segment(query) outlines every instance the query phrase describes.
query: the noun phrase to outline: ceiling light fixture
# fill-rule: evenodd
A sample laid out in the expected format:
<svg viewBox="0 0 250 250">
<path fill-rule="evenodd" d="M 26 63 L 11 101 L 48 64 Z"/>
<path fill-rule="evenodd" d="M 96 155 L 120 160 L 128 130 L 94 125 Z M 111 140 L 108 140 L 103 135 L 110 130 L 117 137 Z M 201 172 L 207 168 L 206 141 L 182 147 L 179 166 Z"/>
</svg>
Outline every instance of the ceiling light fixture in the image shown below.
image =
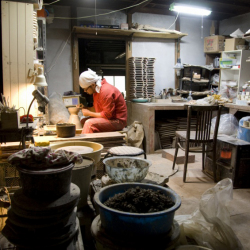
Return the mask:
<svg viewBox="0 0 250 250">
<path fill-rule="evenodd" d="M 196 6 L 192 6 L 183 4 L 172 3 L 170 6 L 169 10 L 171 11 L 175 11 L 180 13 L 184 13 L 193 15 L 206 16 L 210 15 L 212 11 L 209 9 L 201 7 Z"/>
</svg>

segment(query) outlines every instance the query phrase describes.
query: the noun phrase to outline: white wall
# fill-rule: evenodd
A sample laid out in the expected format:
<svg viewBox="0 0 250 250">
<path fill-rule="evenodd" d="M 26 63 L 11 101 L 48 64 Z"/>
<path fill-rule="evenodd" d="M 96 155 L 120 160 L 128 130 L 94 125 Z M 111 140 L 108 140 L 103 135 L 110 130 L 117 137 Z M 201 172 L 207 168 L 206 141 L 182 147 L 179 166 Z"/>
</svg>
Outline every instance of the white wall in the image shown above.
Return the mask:
<svg viewBox="0 0 250 250">
<path fill-rule="evenodd" d="M 240 28 L 243 33 L 244 33 L 250 29 L 250 13 L 242 15 L 233 18 L 227 19 L 224 20 L 220 22 L 219 31 L 220 35 L 229 35 L 239 28 Z"/>
<path fill-rule="evenodd" d="M 156 58 L 155 65 L 155 91 L 157 96 L 162 88 L 167 88 L 174 87 L 174 71 L 173 67 L 175 63 L 175 39 L 168 40 L 162 39 L 153 39 L 137 38 L 132 40 L 132 57 L 145 57 Z M 132 17 L 132 23 L 147 24 L 159 28 L 163 28 L 167 29 L 174 22 L 175 18 L 174 16 L 168 16 L 151 14 L 135 13 Z"/>
<path fill-rule="evenodd" d="M 155 67 L 155 77 L 156 81 L 155 90 L 157 95 L 164 88 L 174 87 L 174 79 L 175 71 L 173 67 L 175 63 L 175 40 L 135 38 L 132 42 L 132 57 L 149 57 L 156 58 Z M 200 65 L 205 65 L 205 56 L 203 50 L 203 40 L 201 37 L 201 18 L 197 17 L 183 17 L 179 16 L 180 20 L 180 31 L 189 35 L 181 39 L 180 52 L 182 62 Z M 69 40 L 62 54 L 54 67 L 48 74 L 49 94 L 55 91 L 61 94 L 66 91 L 72 90 L 72 60 L 71 45 Z M 56 57 L 65 43 L 70 32 L 70 20 L 55 19 L 52 24 L 47 25 L 47 68 L 49 69 L 54 63 Z M 132 17 L 132 22 L 142 24 L 147 24 L 155 27 L 168 29 L 174 23 L 175 16 L 158 15 L 154 14 L 135 13 Z M 126 14 L 122 12 L 118 12 L 107 15 L 97 17 L 97 24 L 116 25 L 126 22 Z M 70 16 L 70 9 L 67 7 L 54 6 L 55 16 Z M 95 14 L 93 9 L 78 8 L 77 13 L 78 17 L 83 17 L 90 16 Z M 208 36 L 211 24 L 211 22 L 204 19 L 204 24 L 203 37 Z M 95 18 L 78 19 L 78 24 L 89 22 L 95 23 Z M 97 10 L 97 14 L 109 12 L 109 10 Z M 169 29 L 175 29 L 174 25 Z"/>
<path fill-rule="evenodd" d="M 97 9 L 96 11 L 96 15 L 100 15 L 101 16 L 93 17 L 89 17 L 95 15 L 95 13 L 94 9 L 88 8 L 82 8 L 78 7 L 77 10 L 77 16 L 81 18 L 77 20 L 77 22 L 79 26 L 84 23 L 92 24 L 113 25 L 119 25 L 122 23 L 126 23 L 127 18 L 125 13 L 121 12 L 111 13 L 107 15 L 101 15 L 102 14 L 108 13 L 112 11 L 111 10 L 103 9 Z"/>
<path fill-rule="evenodd" d="M 184 37 L 183 37 L 180 42 L 180 54 L 181 62 L 184 63 L 196 65 L 205 65 L 204 42 L 204 37 L 209 36 L 211 24 L 212 24 L 212 21 L 207 19 L 203 18 L 203 31 L 201 27 L 202 25 L 202 18 L 200 17 L 181 17 L 180 15 L 180 31 L 189 35 Z"/>
<path fill-rule="evenodd" d="M 63 19 L 54 19 L 52 24 L 46 24 L 46 45 L 47 49 L 46 60 L 46 77 L 48 84 L 48 91 L 50 96 L 54 92 L 61 94 L 66 91 L 69 91 L 73 89 L 72 61 L 71 42 L 70 38 L 66 44 L 66 42 L 69 37 L 71 33 L 71 20 Z M 70 8 L 57 6 L 58 7 L 53 7 L 55 17 L 70 17 Z M 62 54 L 59 56 L 60 52 Z"/>
</svg>

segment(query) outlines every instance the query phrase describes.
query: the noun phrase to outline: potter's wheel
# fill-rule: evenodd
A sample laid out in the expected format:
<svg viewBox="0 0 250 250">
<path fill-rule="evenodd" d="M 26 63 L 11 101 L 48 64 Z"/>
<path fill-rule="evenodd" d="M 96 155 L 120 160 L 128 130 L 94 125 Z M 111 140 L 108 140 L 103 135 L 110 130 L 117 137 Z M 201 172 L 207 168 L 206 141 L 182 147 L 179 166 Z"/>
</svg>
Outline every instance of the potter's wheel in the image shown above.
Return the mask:
<svg viewBox="0 0 250 250">
<path fill-rule="evenodd" d="M 61 147 L 56 150 L 56 151 L 61 150 L 63 150 L 76 153 L 81 154 L 85 154 L 92 153 L 94 151 L 93 148 L 85 146 L 64 146 L 66 147 Z"/>
<path fill-rule="evenodd" d="M 159 237 L 154 237 L 145 239 L 128 239 L 125 235 L 121 238 L 117 239 L 103 229 L 101 223 L 100 214 L 93 221 L 91 227 L 91 233 L 95 240 L 96 244 L 96 249 L 101 249 L 114 250 L 118 249 L 127 250 L 150 249 L 173 249 L 178 243 L 180 235 L 180 231 L 179 224 L 174 220 L 171 231 L 166 235 Z"/>
</svg>

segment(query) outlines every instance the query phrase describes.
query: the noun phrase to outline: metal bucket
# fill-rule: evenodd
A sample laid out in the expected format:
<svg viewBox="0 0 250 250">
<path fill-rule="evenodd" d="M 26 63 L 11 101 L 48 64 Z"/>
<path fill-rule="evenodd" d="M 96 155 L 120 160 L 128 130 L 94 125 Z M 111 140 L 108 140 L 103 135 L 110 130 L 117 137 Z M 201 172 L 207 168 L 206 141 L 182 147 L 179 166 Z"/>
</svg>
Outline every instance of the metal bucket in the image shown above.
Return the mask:
<svg viewBox="0 0 250 250">
<path fill-rule="evenodd" d="M 90 186 L 92 169 L 94 168 L 94 160 L 93 160 L 90 158 L 82 156 L 83 160 L 84 161 L 80 164 L 76 164 L 72 171 L 72 183 L 76 184 L 80 189 L 80 199 L 77 207 L 79 211 L 82 208 L 87 205 L 87 199 L 89 192 L 89 188 Z"/>
<path fill-rule="evenodd" d="M 75 165 L 72 163 L 66 166 L 61 166 L 56 168 L 38 169 L 29 169 L 24 166 L 16 167 L 19 172 L 22 190 L 24 195 L 31 198 L 36 199 L 45 199 L 56 198 L 60 197 L 65 194 L 70 190 L 71 177 L 72 173 L 72 169 Z"/>
</svg>

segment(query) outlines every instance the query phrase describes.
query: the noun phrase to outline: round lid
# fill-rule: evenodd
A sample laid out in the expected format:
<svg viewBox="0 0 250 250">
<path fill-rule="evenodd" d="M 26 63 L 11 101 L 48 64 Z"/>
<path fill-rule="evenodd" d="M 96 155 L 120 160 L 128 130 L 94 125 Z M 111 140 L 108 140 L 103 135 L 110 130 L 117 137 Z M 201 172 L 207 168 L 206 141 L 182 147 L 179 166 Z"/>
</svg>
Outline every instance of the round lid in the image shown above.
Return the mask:
<svg viewBox="0 0 250 250">
<path fill-rule="evenodd" d="M 85 146 L 64 146 L 66 147 L 61 147 L 57 149 L 56 150 L 56 151 L 61 150 L 63 150 L 76 153 L 81 154 L 85 154 L 92 153 L 94 151 L 93 148 Z"/>
</svg>

